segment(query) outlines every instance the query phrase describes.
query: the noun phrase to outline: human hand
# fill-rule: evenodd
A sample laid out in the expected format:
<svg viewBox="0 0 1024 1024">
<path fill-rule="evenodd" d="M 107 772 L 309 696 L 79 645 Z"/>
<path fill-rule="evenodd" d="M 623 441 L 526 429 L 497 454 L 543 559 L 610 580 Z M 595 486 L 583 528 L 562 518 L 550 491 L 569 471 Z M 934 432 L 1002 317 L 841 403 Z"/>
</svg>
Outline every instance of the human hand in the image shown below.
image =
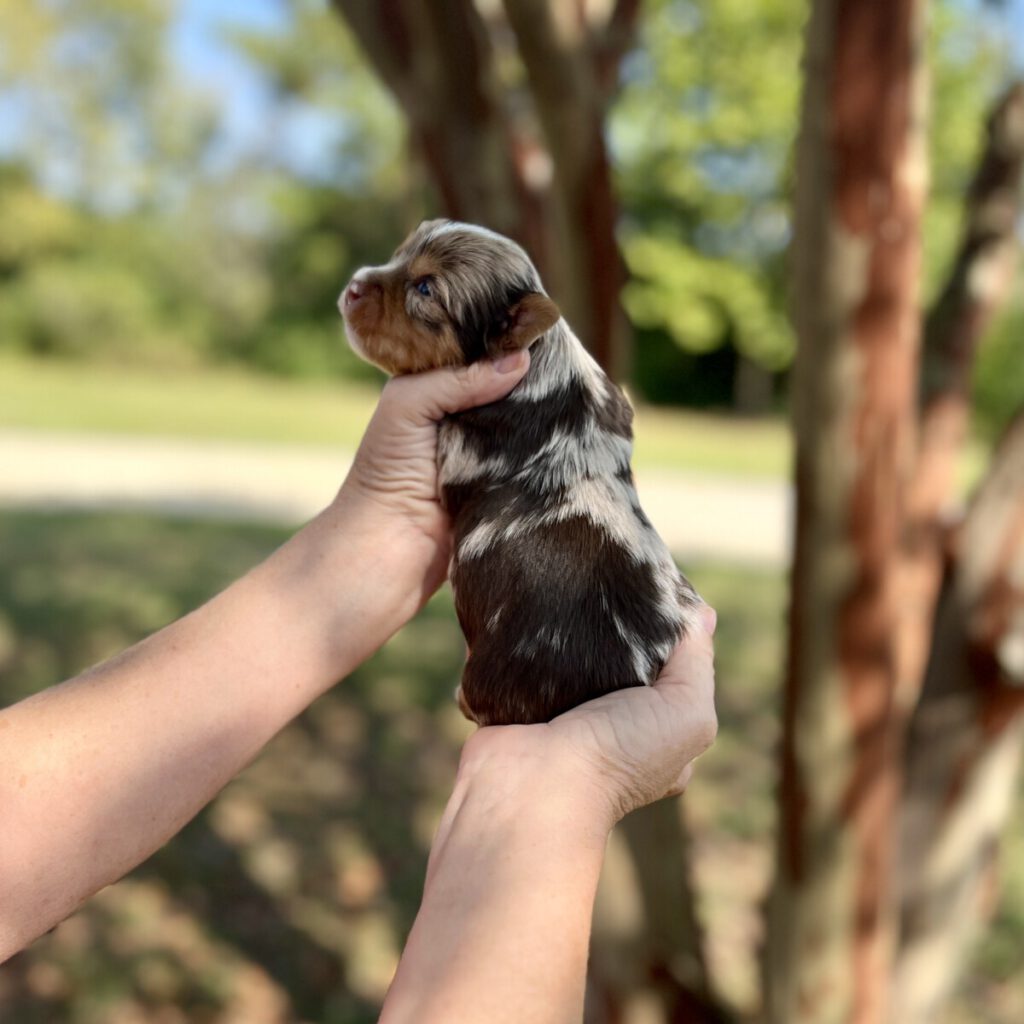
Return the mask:
<svg viewBox="0 0 1024 1024">
<path fill-rule="evenodd" d="M 510 787 L 523 788 L 572 812 L 575 821 L 601 837 L 628 812 L 684 789 L 692 773 L 692 762 L 712 744 L 717 730 L 714 698 L 713 635 L 717 618 L 713 608 L 702 608 L 703 629 L 694 630 L 678 645 L 653 686 L 622 689 L 592 700 L 542 725 L 489 727 L 478 730 L 466 744 L 459 773 L 472 780 L 484 775 L 486 784 L 498 784 L 506 793 Z"/>
<path fill-rule="evenodd" d="M 404 563 L 425 600 L 445 580 L 450 552 L 450 524 L 440 502 L 437 472 L 437 426 L 446 414 L 501 399 L 521 380 L 529 366 L 529 351 L 520 351 L 497 362 L 481 361 L 470 366 L 395 377 L 387 383 L 335 505 L 372 522 L 386 545 L 407 545 Z"/>
</svg>

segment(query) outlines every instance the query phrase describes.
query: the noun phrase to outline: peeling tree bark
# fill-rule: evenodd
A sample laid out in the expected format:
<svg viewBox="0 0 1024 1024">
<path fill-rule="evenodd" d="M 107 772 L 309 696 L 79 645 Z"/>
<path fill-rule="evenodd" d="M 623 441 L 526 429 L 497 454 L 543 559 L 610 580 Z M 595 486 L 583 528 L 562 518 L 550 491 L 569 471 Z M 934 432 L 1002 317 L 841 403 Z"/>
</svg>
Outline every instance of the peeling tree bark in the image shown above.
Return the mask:
<svg viewBox="0 0 1024 1024">
<path fill-rule="evenodd" d="M 619 63 L 631 42 L 641 0 L 619 0 L 613 5 L 560 0 L 554 4 L 532 0 L 507 0 L 505 5 L 530 85 L 527 109 L 514 109 L 498 83 L 495 40 L 502 38 L 500 20 L 491 13 L 486 20 L 473 0 L 384 0 L 370 4 L 354 0 L 332 0 L 405 115 L 414 147 L 422 157 L 447 216 L 486 225 L 520 241 L 531 253 L 549 288 L 596 359 L 615 376 L 625 369 L 626 325 L 618 297 L 625 275 L 614 232 L 616 213 L 609 160 L 603 134 L 605 116 L 616 87 Z"/>
<path fill-rule="evenodd" d="M 604 137 L 604 123 L 617 72 L 616 48 L 621 57 L 621 37 L 628 34 L 638 3 L 618 4 L 607 30 L 595 31 L 589 20 L 587 5 L 574 0 L 505 0 L 505 8 L 516 35 L 554 167 L 554 183 L 563 242 L 563 255 L 572 269 L 565 310 L 597 360 L 618 378 L 623 370 L 621 338 L 626 325 L 618 296 L 625 278 L 624 267 L 615 236 L 616 208 L 612 184 L 610 160 Z M 610 41 L 602 48 L 598 40 Z"/>
<path fill-rule="evenodd" d="M 933 621 L 942 576 L 945 540 L 954 494 L 955 467 L 967 433 L 971 373 L 977 348 L 987 328 L 1009 292 L 1017 260 L 1016 227 L 1021 211 L 1024 158 L 1024 82 L 1017 82 L 1004 93 L 988 119 L 985 145 L 966 199 L 963 232 L 950 275 L 926 320 L 922 365 L 920 427 L 918 453 L 908 497 L 902 556 L 899 702 L 908 713 L 918 698 L 931 644 Z"/>
<path fill-rule="evenodd" d="M 778 861 L 769 907 L 765 973 L 766 1018 L 775 1024 L 867 1024 L 885 1019 L 892 922 L 887 912 L 898 772 L 893 731 L 896 676 L 894 570 L 913 435 L 918 354 L 919 234 L 926 183 L 923 113 L 922 0 L 816 0 L 808 29 L 794 257 L 795 319 L 799 344 L 793 379 L 797 506 L 784 715 Z"/>
<path fill-rule="evenodd" d="M 547 204 L 543 188 L 534 183 L 530 168 L 538 157 L 536 145 L 509 116 L 502 99 L 494 65 L 494 51 L 487 26 L 472 0 L 434 0 L 430 3 L 400 0 L 365 3 L 358 0 L 332 0 L 333 6 L 344 17 L 382 81 L 393 94 L 406 119 L 413 145 L 423 160 L 446 213 L 454 219 L 480 223 L 517 239 L 533 253 L 543 274 L 550 247 Z"/>
<path fill-rule="evenodd" d="M 936 620 L 935 640 L 923 690 L 908 733 L 901 855 L 901 934 L 894 983 L 893 1024 L 928 1024 L 936 1020 L 958 977 L 966 950 L 985 914 L 984 883 L 992 868 L 1000 834 L 1011 808 L 1024 734 L 1024 415 L 1021 411 L 999 447 L 992 468 L 971 505 L 958 543 L 956 567 L 947 574 Z"/>
<path fill-rule="evenodd" d="M 625 1024 L 636 1019 L 667 1024 L 723 1024 L 731 1019 L 711 987 L 694 896 L 691 849 L 680 800 L 664 800 L 629 815 L 616 829 L 598 894 L 585 1024 Z M 621 904 L 627 892 L 636 901 L 625 908 Z"/>
</svg>

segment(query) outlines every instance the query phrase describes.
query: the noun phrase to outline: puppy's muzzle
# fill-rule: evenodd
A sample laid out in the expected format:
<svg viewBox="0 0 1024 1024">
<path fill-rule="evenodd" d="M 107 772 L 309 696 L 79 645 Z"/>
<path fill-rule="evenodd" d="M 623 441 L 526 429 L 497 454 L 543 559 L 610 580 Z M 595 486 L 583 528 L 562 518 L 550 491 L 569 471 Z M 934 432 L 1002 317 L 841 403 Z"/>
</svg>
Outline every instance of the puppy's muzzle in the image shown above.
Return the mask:
<svg viewBox="0 0 1024 1024">
<path fill-rule="evenodd" d="M 353 311 L 375 293 L 381 291 L 381 285 L 365 279 L 353 278 L 342 294 L 339 304 L 345 314 Z"/>
</svg>

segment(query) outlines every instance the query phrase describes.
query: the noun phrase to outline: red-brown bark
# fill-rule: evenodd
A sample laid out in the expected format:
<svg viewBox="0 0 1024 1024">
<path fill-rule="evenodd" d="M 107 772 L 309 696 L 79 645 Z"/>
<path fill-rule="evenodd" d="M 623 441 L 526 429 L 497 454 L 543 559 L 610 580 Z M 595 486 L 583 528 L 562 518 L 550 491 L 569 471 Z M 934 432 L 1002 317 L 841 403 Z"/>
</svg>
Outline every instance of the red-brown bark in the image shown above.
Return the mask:
<svg viewBox="0 0 1024 1024">
<path fill-rule="evenodd" d="M 472 0 L 438 0 L 427 5 L 407 0 L 385 0 L 371 5 L 354 0 L 333 0 L 333 5 L 346 20 L 375 69 L 394 96 L 405 117 L 413 145 L 423 161 L 445 212 L 452 218 L 481 223 L 517 239 L 530 250 L 543 274 L 550 251 L 547 202 L 529 170 L 537 145 L 509 114 L 496 77 L 494 49 L 487 26 Z"/>
<path fill-rule="evenodd" d="M 1020 215 L 1024 166 L 1024 82 L 1016 82 L 1003 94 L 987 120 L 985 145 L 966 197 L 962 236 L 948 278 L 926 321 L 921 379 L 919 444 L 908 496 L 901 565 L 899 670 L 901 707 L 908 713 L 917 699 L 931 644 L 933 621 L 942 574 L 945 541 L 955 495 L 955 469 L 966 437 L 970 400 L 970 381 L 976 352 L 989 323 L 1006 299 L 1017 260 L 1016 226 Z"/>
<path fill-rule="evenodd" d="M 620 375 L 625 365 L 626 324 L 618 298 L 625 275 L 614 232 L 616 208 L 603 124 L 617 81 L 618 66 L 632 39 L 641 0 L 618 0 L 607 15 L 597 20 L 587 4 L 507 0 L 506 6 L 529 82 L 528 113 L 514 109 L 498 82 L 494 38 L 504 38 L 495 19 L 485 20 L 473 0 L 438 0 L 425 5 L 408 0 L 383 0 L 378 4 L 333 0 L 405 115 L 414 147 L 423 161 L 447 216 L 485 224 L 520 241 L 532 255 L 548 286 L 589 349 L 604 367 Z M 567 34 L 556 29 L 556 20 L 576 26 Z"/>
<path fill-rule="evenodd" d="M 505 0 L 505 8 L 515 34 L 553 163 L 555 192 L 560 220 L 561 255 L 571 270 L 565 302 L 569 318 L 596 359 L 616 376 L 621 376 L 621 339 L 626 325 L 618 296 L 624 281 L 624 266 L 615 236 L 617 212 L 604 133 L 604 121 L 617 70 L 611 66 L 611 54 L 625 50 L 621 42 L 600 47 L 597 41 L 626 37 L 636 12 L 634 5 L 619 4 L 612 15 L 619 14 L 614 34 L 608 37 L 606 26 L 593 27 L 588 20 L 586 6 L 573 0 Z"/>
<path fill-rule="evenodd" d="M 988 876 L 993 866 L 999 836 L 1011 806 L 1024 732 L 1024 415 L 1022 411 L 1000 445 L 990 471 L 972 502 L 944 583 L 935 624 L 935 639 L 922 693 L 908 730 L 902 829 L 900 888 L 901 935 L 896 967 L 894 1024 L 925 1024 L 936 1019 L 959 974 L 967 946 L 984 916 Z"/>
<path fill-rule="evenodd" d="M 799 346 L 794 380 L 797 518 L 785 703 L 778 868 L 770 907 L 765 979 L 768 1020 L 788 1024 L 825 1019 L 865 1024 L 885 1019 L 890 925 L 887 914 L 898 774 L 894 744 L 895 634 L 895 563 L 913 428 L 918 350 L 919 231 L 925 180 L 920 98 L 921 3 L 916 0 L 893 3 L 817 0 L 808 32 L 808 62 L 798 168 L 799 182 L 794 282 Z"/>
</svg>

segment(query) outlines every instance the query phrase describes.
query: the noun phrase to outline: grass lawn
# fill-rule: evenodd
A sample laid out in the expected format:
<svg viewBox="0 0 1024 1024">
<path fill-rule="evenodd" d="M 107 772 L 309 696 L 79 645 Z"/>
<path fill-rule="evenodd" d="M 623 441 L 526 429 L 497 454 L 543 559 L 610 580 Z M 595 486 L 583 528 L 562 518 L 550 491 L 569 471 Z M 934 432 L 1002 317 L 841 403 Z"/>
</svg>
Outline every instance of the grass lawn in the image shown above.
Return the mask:
<svg viewBox="0 0 1024 1024">
<path fill-rule="evenodd" d="M 468 729 L 450 699 L 463 653 L 449 598 L 443 591 L 387 647 L 290 726 L 190 826 L 131 876 L 94 898 L 78 914 L 0 970 L 0 1019 L 20 1023 L 231 1019 L 266 1024 L 297 1020 L 351 1024 L 372 1022 L 418 902 L 429 841 Z M 204 600 L 279 544 L 285 535 L 275 528 L 162 519 L 126 514 L 45 514 L 0 512 L 0 706 L 40 689 L 124 647 Z M 719 608 L 718 663 L 719 742 L 702 762 L 684 804 L 694 828 L 697 873 L 718 977 L 738 1004 L 748 1004 L 754 991 L 757 908 L 770 868 L 784 583 L 781 573 L 721 564 L 687 566 L 698 588 Z M 996 927 L 985 941 L 956 1008 L 955 1024 L 1008 1024 L 1022 1020 L 1024 985 L 1016 975 L 1024 923 L 1024 830 L 1015 826 L 1005 856 L 1007 890 Z"/>
<path fill-rule="evenodd" d="M 287 380 L 232 369 L 175 370 L 159 371 L 30 359 L 5 355 L 0 356 L 0 429 L 9 428 L 168 436 L 355 447 L 374 408 L 380 386 L 371 382 Z M 685 470 L 764 479 L 785 479 L 790 475 L 791 451 L 789 428 L 782 416 L 752 419 L 640 405 L 636 420 L 636 464 L 643 467 Z M 964 490 L 981 474 L 986 458 L 987 446 L 974 440 L 962 460 L 960 478 Z"/>
<path fill-rule="evenodd" d="M 294 381 L 223 369 L 159 372 L 2 356 L 0 360 L 0 427 L 300 443 L 355 447 L 376 403 L 380 385 L 337 381 Z M 781 419 L 755 421 L 643 407 L 638 413 L 636 450 L 638 464 L 763 477 L 781 477 L 789 472 L 789 431 Z"/>
</svg>

